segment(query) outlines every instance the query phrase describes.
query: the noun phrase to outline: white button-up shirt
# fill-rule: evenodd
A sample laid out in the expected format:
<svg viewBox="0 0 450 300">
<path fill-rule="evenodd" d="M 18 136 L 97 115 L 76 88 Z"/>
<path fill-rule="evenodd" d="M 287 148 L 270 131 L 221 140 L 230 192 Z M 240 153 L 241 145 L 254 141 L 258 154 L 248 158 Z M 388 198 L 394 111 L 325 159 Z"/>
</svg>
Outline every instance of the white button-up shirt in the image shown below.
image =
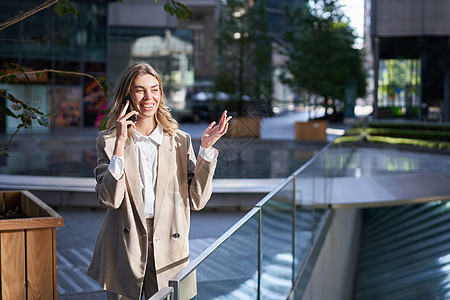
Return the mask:
<svg viewBox="0 0 450 300">
<path fill-rule="evenodd" d="M 144 201 L 144 209 L 146 218 L 154 217 L 154 207 L 156 191 L 156 185 L 158 166 L 158 149 L 162 142 L 163 132 L 161 127 L 159 125 L 150 135 L 146 136 L 142 135 L 133 129 L 132 137 L 134 142 L 137 161 L 137 168 L 139 171 L 141 189 Z M 122 178 L 124 171 L 124 157 L 118 157 L 113 155 L 109 166 L 109 170 L 115 179 L 118 180 Z M 200 146 L 199 155 L 203 157 L 205 160 L 213 162 L 217 160 L 218 152 L 215 148 L 204 148 Z"/>
</svg>

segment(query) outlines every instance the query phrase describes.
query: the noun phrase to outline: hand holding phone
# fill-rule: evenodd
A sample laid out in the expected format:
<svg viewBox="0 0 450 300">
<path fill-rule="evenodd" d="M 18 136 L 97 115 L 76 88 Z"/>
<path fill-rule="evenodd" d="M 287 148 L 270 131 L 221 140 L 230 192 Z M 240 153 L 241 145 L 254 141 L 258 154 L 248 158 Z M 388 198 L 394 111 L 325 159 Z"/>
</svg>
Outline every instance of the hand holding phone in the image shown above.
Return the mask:
<svg viewBox="0 0 450 300">
<path fill-rule="evenodd" d="M 125 143 L 128 137 L 127 130 L 130 126 L 136 127 L 135 123 L 137 122 L 137 115 L 140 113 L 129 107 L 133 105 L 131 99 L 127 97 L 123 100 L 124 104 L 117 120 L 116 121 L 116 141 L 113 152 L 113 155 L 120 157 L 124 156 L 124 151 Z"/>
<path fill-rule="evenodd" d="M 133 103 L 130 96 L 128 95 L 124 100 L 124 106 L 128 100 L 129 101 L 129 105 L 127 110 L 127 114 L 132 111 L 135 110 L 134 107 Z M 130 120 L 134 123 L 136 123 L 138 119 L 138 117 L 137 115 L 133 115 L 129 120 Z"/>
</svg>

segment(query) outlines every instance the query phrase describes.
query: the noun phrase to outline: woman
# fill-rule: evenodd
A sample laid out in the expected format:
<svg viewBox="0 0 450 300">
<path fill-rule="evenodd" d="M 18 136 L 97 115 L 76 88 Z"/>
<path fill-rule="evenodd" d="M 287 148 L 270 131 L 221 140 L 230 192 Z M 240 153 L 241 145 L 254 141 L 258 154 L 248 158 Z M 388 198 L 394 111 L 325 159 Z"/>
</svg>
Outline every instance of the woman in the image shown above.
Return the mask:
<svg viewBox="0 0 450 300">
<path fill-rule="evenodd" d="M 98 236 L 88 274 L 99 282 L 107 292 L 108 299 L 141 299 L 143 292 L 147 299 L 161 288 L 168 285 L 168 281 L 185 266 L 189 263 L 189 251 L 188 238 L 190 222 L 190 209 L 199 210 L 205 206 L 212 193 L 212 183 L 218 152 L 213 146 L 218 139 L 227 132 L 229 118 L 224 110 L 219 124 L 211 123 L 202 135 L 199 155 L 196 160 L 189 135 L 178 129 L 178 124 L 172 117 L 168 108 L 164 102 L 164 95 L 160 77 L 150 65 L 140 62 L 126 69 L 117 86 L 112 109 L 108 119 L 107 129 L 99 133 L 97 140 L 97 159 L 98 165 L 94 171 L 97 182 L 96 188 L 97 196 L 101 205 L 107 208 L 106 214 Z M 192 298 L 196 293 L 195 278 L 190 278 L 190 289 L 182 298 Z"/>
</svg>

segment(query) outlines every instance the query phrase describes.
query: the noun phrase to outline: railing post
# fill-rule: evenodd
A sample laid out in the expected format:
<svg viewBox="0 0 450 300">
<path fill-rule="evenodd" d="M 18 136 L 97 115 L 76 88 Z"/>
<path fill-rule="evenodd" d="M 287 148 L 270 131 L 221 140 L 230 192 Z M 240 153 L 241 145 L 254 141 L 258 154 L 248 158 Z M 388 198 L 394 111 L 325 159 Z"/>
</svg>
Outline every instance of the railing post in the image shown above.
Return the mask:
<svg viewBox="0 0 450 300">
<path fill-rule="evenodd" d="M 179 288 L 180 282 L 177 280 L 169 280 L 169 287 L 170 285 L 173 289 L 173 300 L 180 300 L 180 295 Z"/>
<path fill-rule="evenodd" d="M 292 206 L 293 204 L 292 211 L 292 239 L 292 287 L 294 287 L 295 280 L 296 276 L 295 267 L 295 243 L 296 223 L 296 181 L 297 177 L 298 176 L 294 175 L 293 180 L 293 185 Z"/>
<path fill-rule="evenodd" d="M 325 207 L 328 203 L 328 192 L 327 188 L 328 176 L 328 152 L 329 148 L 327 148 L 324 153 L 324 166 L 323 164 L 324 172 L 324 199 L 323 199 Z"/>
<path fill-rule="evenodd" d="M 311 213 L 312 218 L 311 221 L 311 245 L 313 244 L 315 236 L 314 237 L 315 219 L 315 197 L 316 193 L 315 190 L 316 170 L 316 165 L 314 162 L 312 165 L 312 194 Z"/>
<path fill-rule="evenodd" d="M 260 298 L 261 288 L 261 282 L 262 262 L 262 233 L 261 235 L 262 227 L 262 207 L 263 206 L 259 207 L 259 222 L 258 241 L 258 276 L 257 281 L 258 279 L 257 296 L 257 300 L 261 299 Z"/>
</svg>

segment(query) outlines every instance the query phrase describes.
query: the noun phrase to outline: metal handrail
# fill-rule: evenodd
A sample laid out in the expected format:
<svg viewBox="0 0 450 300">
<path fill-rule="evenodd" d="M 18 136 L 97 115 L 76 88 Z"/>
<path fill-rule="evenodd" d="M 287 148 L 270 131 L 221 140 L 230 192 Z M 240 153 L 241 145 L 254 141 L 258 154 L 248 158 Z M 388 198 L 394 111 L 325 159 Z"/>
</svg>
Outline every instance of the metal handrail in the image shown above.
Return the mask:
<svg viewBox="0 0 450 300">
<path fill-rule="evenodd" d="M 162 288 L 150 298 L 148 299 L 151 300 L 168 300 L 172 299 L 173 291 L 174 289 L 171 287 L 164 287 Z"/>
<path fill-rule="evenodd" d="M 169 281 L 169 285 L 173 288 L 174 299 L 180 299 L 179 290 L 180 282 L 192 273 L 198 266 L 198 265 L 204 261 L 224 243 L 251 218 L 257 214 L 258 214 L 261 219 L 261 208 L 279 192 L 290 183 L 297 180 L 296 179 L 298 175 L 309 167 L 322 156 L 326 153 L 333 143 L 334 142 L 330 142 L 317 153 L 307 162 L 294 172 L 256 204 L 250 211 L 206 249 L 198 256 L 194 259 L 184 268 Z M 294 198 L 293 204 L 295 207 L 295 182 L 294 185 Z M 258 248 L 260 248 L 259 244 Z"/>
<path fill-rule="evenodd" d="M 179 282 L 185 278 L 195 270 L 199 264 L 207 258 L 218 248 L 226 241 L 251 218 L 256 214 L 259 214 L 261 208 L 257 207 L 254 207 L 236 223 L 221 236 L 212 244 L 201 253 L 194 259 L 184 268 L 178 273 L 169 281 L 169 285 L 174 288 L 174 299 L 178 299 L 177 290 L 178 292 Z"/>
</svg>

